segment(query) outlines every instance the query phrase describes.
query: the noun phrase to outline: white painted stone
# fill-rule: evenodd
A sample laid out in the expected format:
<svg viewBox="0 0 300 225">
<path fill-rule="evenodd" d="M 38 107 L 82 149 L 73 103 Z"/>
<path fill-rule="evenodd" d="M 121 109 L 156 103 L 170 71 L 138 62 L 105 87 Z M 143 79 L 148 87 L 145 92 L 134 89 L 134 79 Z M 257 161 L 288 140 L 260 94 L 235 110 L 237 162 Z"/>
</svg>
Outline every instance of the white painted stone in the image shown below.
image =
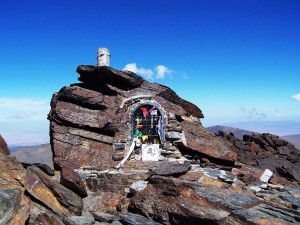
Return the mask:
<svg viewBox="0 0 300 225">
<path fill-rule="evenodd" d="M 142 144 L 142 161 L 158 161 L 160 156 L 159 144 Z"/>
<path fill-rule="evenodd" d="M 273 174 L 273 172 L 268 169 L 266 169 L 262 175 L 261 174 L 260 180 L 263 182 L 267 183 Z"/>
</svg>

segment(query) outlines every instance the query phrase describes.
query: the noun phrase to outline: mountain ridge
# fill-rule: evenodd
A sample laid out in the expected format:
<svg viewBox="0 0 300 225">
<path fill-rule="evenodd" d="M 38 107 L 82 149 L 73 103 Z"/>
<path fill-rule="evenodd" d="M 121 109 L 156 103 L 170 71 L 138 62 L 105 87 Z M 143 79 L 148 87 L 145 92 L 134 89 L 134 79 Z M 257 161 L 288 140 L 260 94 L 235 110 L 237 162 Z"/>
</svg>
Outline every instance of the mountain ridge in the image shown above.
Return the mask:
<svg viewBox="0 0 300 225">
<path fill-rule="evenodd" d="M 240 139 L 242 140 L 244 135 L 246 135 L 259 134 L 260 132 L 253 131 L 241 129 L 239 128 L 221 125 L 218 125 L 214 126 L 206 127 L 209 131 L 213 133 L 217 133 L 220 131 L 222 131 L 229 134 L 229 133 L 233 133 L 235 137 Z M 299 151 L 300 149 L 300 133 L 298 134 L 288 135 L 284 135 L 282 136 L 278 135 L 278 136 L 295 145 L 295 146 Z"/>
</svg>

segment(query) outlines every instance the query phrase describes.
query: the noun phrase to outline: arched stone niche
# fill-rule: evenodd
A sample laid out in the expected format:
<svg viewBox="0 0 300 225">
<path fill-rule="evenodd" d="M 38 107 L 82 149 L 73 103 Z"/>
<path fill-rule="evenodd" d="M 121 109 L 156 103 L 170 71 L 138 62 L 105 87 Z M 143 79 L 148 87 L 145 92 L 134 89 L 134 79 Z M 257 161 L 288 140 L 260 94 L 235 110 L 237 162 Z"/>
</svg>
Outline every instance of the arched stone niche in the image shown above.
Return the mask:
<svg viewBox="0 0 300 225">
<path fill-rule="evenodd" d="M 165 135 L 164 126 L 165 124 L 164 111 L 160 104 L 154 101 L 145 101 L 134 105 L 131 111 L 131 138 L 138 138 L 141 140 L 141 144 L 156 144 L 163 145 L 165 142 Z"/>
</svg>

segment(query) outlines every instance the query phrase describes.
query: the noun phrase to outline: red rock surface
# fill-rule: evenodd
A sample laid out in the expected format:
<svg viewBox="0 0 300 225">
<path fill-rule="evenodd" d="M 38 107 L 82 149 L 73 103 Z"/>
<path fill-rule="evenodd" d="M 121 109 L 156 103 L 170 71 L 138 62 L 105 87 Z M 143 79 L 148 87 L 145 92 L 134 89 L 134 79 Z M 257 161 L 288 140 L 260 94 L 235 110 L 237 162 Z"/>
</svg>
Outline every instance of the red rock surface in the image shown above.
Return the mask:
<svg viewBox="0 0 300 225">
<path fill-rule="evenodd" d="M 10 153 L 6 142 L 0 134 L 0 153 L 5 153 L 3 154 L 9 155 Z"/>
</svg>

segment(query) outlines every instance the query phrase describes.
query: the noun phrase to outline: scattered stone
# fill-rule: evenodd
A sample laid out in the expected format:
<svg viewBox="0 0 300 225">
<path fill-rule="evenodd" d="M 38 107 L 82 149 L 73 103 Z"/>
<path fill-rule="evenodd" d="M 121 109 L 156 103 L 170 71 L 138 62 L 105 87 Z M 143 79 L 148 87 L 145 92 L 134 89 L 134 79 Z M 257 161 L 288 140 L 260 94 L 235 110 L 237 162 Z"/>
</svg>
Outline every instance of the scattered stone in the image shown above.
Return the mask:
<svg viewBox="0 0 300 225">
<path fill-rule="evenodd" d="M 0 224 L 25 224 L 26 221 L 29 215 L 30 203 L 26 196 L 24 194 L 22 189 L 21 188 L 3 189 L 0 187 L 0 219 Z"/>
<path fill-rule="evenodd" d="M 62 221 L 59 220 L 52 216 L 45 213 L 42 213 L 38 215 L 35 221 L 35 224 L 40 225 L 62 225 Z"/>
<path fill-rule="evenodd" d="M 262 175 L 261 174 L 260 180 L 263 182 L 267 183 L 273 174 L 273 172 L 268 169 L 266 169 Z"/>
<path fill-rule="evenodd" d="M 166 137 L 168 140 L 172 140 L 181 139 L 182 135 L 181 133 L 177 132 L 168 132 L 166 133 Z"/>
<path fill-rule="evenodd" d="M 158 223 L 146 218 L 146 217 L 137 214 L 129 213 L 128 211 L 128 213 L 121 215 L 122 220 L 121 220 L 124 224 L 129 225 L 161 225 L 161 223 Z"/>
<path fill-rule="evenodd" d="M 61 184 L 78 194 L 78 195 L 82 197 L 86 197 L 87 195 L 87 193 L 85 185 L 79 175 L 79 174 L 74 171 L 74 168 L 70 167 L 63 167 L 61 173 Z"/>
<path fill-rule="evenodd" d="M 96 212 L 92 212 L 92 214 L 95 220 L 100 222 L 104 222 L 111 223 L 114 221 L 120 220 L 120 214 L 118 213 L 106 213 Z"/>
<path fill-rule="evenodd" d="M 54 174 L 55 176 L 54 171 L 49 165 L 41 163 L 32 163 L 22 162 L 22 165 L 26 168 L 30 166 L 35 166 L 42 170 L 44 172 L 48 175 L 50 176 L 54 176 Z"/>
<path fill-rule="evenodd" d="M 68 189 L 49 177 L 42 171 L 36 167 L 28 167 L 26 173 L 26 180 L 25 187 L 29 194 L 40 201 L 59 215 L 71 216 L 72 215 L 80 215 L 83 207 L 83 203 L 81 198 L 73 192 Z"/>
<path fill-rule="evenodd" d="M 263 204 L 259 204 L 259 205 L 246 209 L 237 210 L 233 212 L 233 215 L 237 217 L 242 219 L 244 222 L 244 224 L 280 224 L 287 225 L 298 224 L 300 221 L 299 212 L 282 208 L 275 207 Z"/>
<path fill-rule="evenodd" d="M 76 216 L 75 216 L 71 216 L 63 218 L 63 221 L 65 225 L 92 225 L 96 222 L 95 221 L 93 217 Z"/>
<path fill-rule="evenodd" d="M 186 173 L 191 169 L 191 167 L 190 163 L 186 161 L 184 164 L 178 164 L 168 165 L 153 169 L 150 169 L 149 172 L 150 175 L 170 176 L 172 176 L 177 177 Z"/>
<path fill-rule="evenodd" d="M 148 181 L 137 181 L 133 183 L 130 187 L 130 191 L 132 194 L 136 194 L 136 193 L 141 191 L 145 189 L 147 187 Z"/>
<path fill-rule="evenodd" d="M 292 196 L 283 195 L 279 195 L 279 199 L 280 198 L 285 201 L 292 203 L 293 207 L 293 208 L 297 209 L 300 208 L 300 199 L 298 198 L 296 198 Z M 300 217 L 300 214 L 299 215 Z"/>
</svg>

